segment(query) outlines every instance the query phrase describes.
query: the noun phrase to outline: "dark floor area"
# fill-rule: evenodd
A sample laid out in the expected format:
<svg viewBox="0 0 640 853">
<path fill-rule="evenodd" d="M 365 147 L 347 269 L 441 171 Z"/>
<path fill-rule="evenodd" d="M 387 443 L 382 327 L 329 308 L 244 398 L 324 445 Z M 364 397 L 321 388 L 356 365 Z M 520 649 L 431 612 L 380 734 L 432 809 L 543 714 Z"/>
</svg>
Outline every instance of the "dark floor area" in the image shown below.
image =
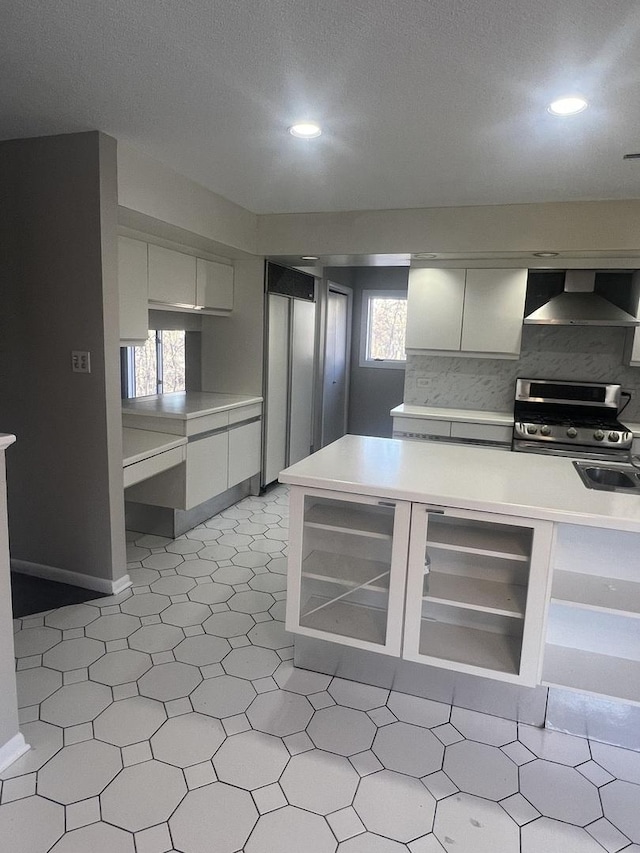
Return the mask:
<svg viewBox="0 0 640 853">
<path fill-rule="evenodd" d="M 102 593 L 75 586 L 47 580 L 12 571 L 11 576 L 13 617 L 18 618 L 71 604 L 79 603 L 103 597 Z"/>
</svg>

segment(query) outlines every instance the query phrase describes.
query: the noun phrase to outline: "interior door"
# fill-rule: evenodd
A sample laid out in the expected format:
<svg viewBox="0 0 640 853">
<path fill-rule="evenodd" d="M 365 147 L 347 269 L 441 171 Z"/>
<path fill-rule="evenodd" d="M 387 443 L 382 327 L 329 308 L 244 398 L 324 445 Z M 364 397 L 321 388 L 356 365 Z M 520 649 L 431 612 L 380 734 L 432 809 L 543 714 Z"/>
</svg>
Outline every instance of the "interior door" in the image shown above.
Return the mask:
<svg viewBox="0 0 640 853">
<path fill-rule="evenodd" d="M 264 485 L 270 483 L 277 479 L 278 473 L 287 466 L 288 398 L 289 390 L 289 306 L 290 300 L 286 297 L 270 294 L 268 298 L 268 345 L 265 420 L 264 467 Z"/>
<path fill-rule="evenodd" d="M 316 307 L 315 303 L 293 298 L 291 307 L 292 315 L 291 344 L 291 367 L 288 464 L 291 465 L 310 455 L 312 445 L 314 384 L 315 372 L 315 333 Z"/>
<path fill-rule="evenodd" d="M 325 348 L 322 420 L 322 442 L 324 446 L 342 437 L 347 430 L 348 382 L 348 371 L 350 352 L 350 298 L 348 293 L 335 290 L 330 286 L 328 293 Z"/>
</svg>

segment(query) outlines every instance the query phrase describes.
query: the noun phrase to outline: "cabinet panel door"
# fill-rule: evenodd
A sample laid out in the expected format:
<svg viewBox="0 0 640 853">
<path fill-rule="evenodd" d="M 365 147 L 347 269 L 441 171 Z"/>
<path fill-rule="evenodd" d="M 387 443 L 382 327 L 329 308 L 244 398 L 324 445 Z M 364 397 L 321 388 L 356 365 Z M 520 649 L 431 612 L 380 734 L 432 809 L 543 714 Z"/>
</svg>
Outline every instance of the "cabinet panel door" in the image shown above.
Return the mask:
<svg viewBox="0 0 640 853">
<path fill-rule="evenodd" d="M 315 303 L 294 299 L 292 303 L 291 358 L 291 381 L 290 394 L 291 402 L 289 418 L 289 454 L 287 464 L 291 465 L 310 455 L 312 443 L 315 354 L 315 333 L 316 307 Z"/>
<path fill-rule="evenodd" d="M 261 456 L 261 421 L 257 421 L 238 427 L 229 430 L 229 463 L 228 484 L 229 488 L 260 472 Z"/>
<path fill-rule="evenodd" d="M 196 268 L 196 304 L 203 308 L 224 311 L 231 311 L 233 307 L 234 285 L 234 269 L 231 265 L 214 262 L 198 258 Z"/>
<path fill-rule="evenodd" d="M 491 269 L 471 269 L 467 272 L 462 329 L 461 350 L 469 352 L 488 352 L 518 356 L 520 350 L 527 278 L 527 270 Z"/>
<path fill-rule="evenodd" d="M 462 269 L 411 269 L 409 273 L 407 312 L 406 349 L 421 349 L 459 351 L 460 347 L 466 271 Z"/>
<path fill-rule="evenodd" d="M 192 256 L 151 244 L 149 244 L 149 299 L 156 302 L 181 306 L 193 307 L 196 303 L 196 258 Z"/>
<path fill-rule="evenodd" d="M 640 326 L 631 332 L 633 336 L 632 341 L 633 341 L 632 346 L 630 362 L 630 366 L 640 366 Z"/>
<path fill-rule="evenodd" d="M 224 432 L 191 441 L 187 446 L 186 485 L 186 509 L 189 509 L 225 491 L 228 483 L 228 433 Z"/>
<path fill-rule="evenodd" d="M 403 600 L 410 513 L 410 504 L 406 502 L 380 501 L 374 498 L 329 491 L 309 490 L 293 487 L 291 492 L 290 543 L 286 627 L 293 632 L 354 647 L 400 656 Z"/>
<path fill-rule="evenodd" d="M 148 276 L 147 243 L 124 237 L 118 237 L 118 274 L 120 317 L 120 337 L 122 345 L 144 344 L 148 334 Z"/>
</svg>

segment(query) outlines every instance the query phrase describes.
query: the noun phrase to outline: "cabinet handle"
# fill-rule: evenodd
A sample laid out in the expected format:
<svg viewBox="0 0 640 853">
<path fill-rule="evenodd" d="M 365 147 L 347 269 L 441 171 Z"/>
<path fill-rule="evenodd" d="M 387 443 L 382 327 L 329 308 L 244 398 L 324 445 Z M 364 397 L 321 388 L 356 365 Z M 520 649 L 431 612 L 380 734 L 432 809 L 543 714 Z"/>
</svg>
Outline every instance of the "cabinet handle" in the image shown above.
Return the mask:
<svg viewBox="0 0 640 853">
<path fill-rule="evenodd" d="M 391 507 L 395 507 L 396 503 L 393 501 L 377 501 L 378 505 L 382 506 Z"/>
<path fill-rule="evenodd" d="M 425 508 L 428 513 L 439 514 L 445 514 L 445 508 L 437 506 L 425 505 Z"/>
</svg>

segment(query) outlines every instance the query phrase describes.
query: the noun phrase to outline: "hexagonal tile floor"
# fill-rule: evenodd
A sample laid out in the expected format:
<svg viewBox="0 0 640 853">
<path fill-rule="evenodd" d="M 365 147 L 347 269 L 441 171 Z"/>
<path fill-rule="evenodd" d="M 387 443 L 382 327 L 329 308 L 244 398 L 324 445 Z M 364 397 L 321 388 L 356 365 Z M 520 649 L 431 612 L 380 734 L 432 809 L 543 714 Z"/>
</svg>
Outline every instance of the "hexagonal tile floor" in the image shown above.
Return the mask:
<svg viewBox="0 0 640 853">
<path fill-rule="evenodd" d="M 640 753 L 534 728 L 471 711 L 293 668 L 293 638 L 283 629 L 288 508 L 287 489 L 279 485 L 262 496 L 245 499 L 177 539 L 128 533 L 129 570 L 134 586 L 120 594 L 16 620 L 16 647 L 21 724 L 32 749 L 0 775 L 0 849 L 18 853 L 209 853 L 213 837 L 218 853 L 403 853 L 546 853 L 555 849 L 571 853 L 640 853 Z"/>
</svg>

